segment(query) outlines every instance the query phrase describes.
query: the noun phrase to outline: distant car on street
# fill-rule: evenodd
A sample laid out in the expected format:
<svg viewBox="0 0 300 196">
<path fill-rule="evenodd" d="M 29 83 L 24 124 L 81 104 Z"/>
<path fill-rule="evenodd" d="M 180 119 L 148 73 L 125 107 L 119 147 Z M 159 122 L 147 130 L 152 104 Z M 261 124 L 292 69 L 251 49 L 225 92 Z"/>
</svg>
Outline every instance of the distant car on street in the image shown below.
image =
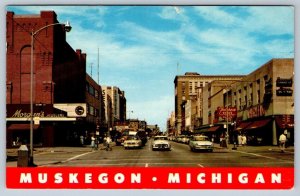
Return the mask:
<svg viewBox="0 0 300 196">
<path fill-rule="evenodd" d="M 209 139 L 207 136 L 201 135 L 194 135 L 196 136 L 192 136 L 189 141 L 189 146 L 191 151 L 204 150 L 208 151 L 213 152 L 213 144 Z"/>
<path fill-rule="evenodd" d="M 140 138 L 138 136 L 134 135 L 129 135 L 125 141 L 124 141 L 123 145 L 125 149 L 132 148 L 141 148 L 142 146 L 142 142 Z"/>
<path fill-rule="evenodd" d="M 153 152 L 155 150 L 171 150 L 171 146 L 168 140 L 168 137 L 166 136 L 155 136 L 152 143 L 152 148 Z"/>
</svg>

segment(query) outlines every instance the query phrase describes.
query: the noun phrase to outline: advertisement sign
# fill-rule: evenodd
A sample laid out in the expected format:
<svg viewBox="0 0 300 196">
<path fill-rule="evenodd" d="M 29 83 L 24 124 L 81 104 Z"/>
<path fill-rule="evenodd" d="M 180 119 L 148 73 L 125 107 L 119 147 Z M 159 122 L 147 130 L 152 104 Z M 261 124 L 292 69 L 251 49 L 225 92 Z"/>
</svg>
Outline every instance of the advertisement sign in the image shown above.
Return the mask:
<svg viewBox="0 0 300 196">
<path fill-rule="evenodd" d="M 222 117 L 220 118 L 226 119 L 228 116 L 228 120 L 233 119 L 237 117 L 237 108 L 235 107 L 218 107 L 217 110 L 217 117 Z"/>
</svg>

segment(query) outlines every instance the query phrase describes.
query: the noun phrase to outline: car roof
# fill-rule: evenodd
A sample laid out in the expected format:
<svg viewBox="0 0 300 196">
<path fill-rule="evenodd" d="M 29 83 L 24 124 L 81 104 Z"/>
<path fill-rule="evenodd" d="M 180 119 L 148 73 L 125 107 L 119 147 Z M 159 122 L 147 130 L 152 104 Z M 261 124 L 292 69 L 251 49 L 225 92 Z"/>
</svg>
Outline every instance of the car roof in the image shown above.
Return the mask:
<svg viewBox="0 0 300 196">
<path fill-rule="evenodd" d="M 194 137 L 207 137 L 209 136 L 201 135 L 194 135 Z"/>
</svg>

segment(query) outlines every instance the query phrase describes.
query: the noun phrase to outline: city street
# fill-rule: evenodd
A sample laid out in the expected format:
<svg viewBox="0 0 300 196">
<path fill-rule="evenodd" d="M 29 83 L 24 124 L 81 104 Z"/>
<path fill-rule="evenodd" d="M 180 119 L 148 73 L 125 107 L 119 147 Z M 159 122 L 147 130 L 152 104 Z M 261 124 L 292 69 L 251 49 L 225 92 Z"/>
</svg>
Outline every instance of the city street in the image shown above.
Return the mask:
<svg viewBox="0 0 300 196">
<path fill-rule="evenodd" d="M 284 153 L 281 153 L 277 146 L 242 146 L 237 148 L 237 150 L 232 150 L 232 145 L 227 148 L 222 148 L 217 144 L 215 144 L 214 152 L 191 152 L 188 145 L 186 144 L 171 142 L 172 147 L 171 151 L 152 151 L 151 146 L 151 141 L 150 139 L 142 149 L 129 149 L 125 150 L 123 146 L 113 146 L 113 151 L 106 151 L 101 149 L 101 145 L 98 150 L 92 150 L 91 147 L 65 147 L 43 148 L 36 148 L 34 152 L 34 163 L 38 165 L 38 167 L 68 167 L 72 166 L 95 167 L 152 167 L 294 167 L 294 147 L 288 147 Z M 7 152 L 8 155 L 7 166 L 17 167 L 17 149 L 8 149 Z"/>
</svg>

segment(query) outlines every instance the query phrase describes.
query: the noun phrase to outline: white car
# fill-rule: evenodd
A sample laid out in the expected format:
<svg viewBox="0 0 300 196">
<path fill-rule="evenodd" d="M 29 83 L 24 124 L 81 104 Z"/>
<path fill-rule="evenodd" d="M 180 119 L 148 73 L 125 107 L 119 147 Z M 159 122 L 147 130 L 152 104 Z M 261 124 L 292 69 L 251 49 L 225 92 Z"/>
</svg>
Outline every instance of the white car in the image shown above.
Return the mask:
<svg viewBox="0 0 300 196">
<path fill-rule="evenodd" d="M 166 136 L 155 136 L 153 141 L 152 144 L 152 148 L 153 152 L 155 150 L 171 150 L 171 146 L 168 140 L 168 137 Z"/>
<path fill-rule="evenodd" d="M 213 150 L 213 144 L 209 139 L 207 136 L 199 135 L 194 135 L 196 136 L 192 136 L 189 141 L 189 146 L 192 152 L 193 151 L 200 150 L 204 150 L 212 152 Z"/>
<path fill-rule="evenodd" d="M 142 141 L 138 138 L 140 137 L 136 136 L 129 135 L 125 141 L 124 141 L 123 145 L 125 149 L 132 148 L 141 148 L 142 146 Z"/>
</svg>

